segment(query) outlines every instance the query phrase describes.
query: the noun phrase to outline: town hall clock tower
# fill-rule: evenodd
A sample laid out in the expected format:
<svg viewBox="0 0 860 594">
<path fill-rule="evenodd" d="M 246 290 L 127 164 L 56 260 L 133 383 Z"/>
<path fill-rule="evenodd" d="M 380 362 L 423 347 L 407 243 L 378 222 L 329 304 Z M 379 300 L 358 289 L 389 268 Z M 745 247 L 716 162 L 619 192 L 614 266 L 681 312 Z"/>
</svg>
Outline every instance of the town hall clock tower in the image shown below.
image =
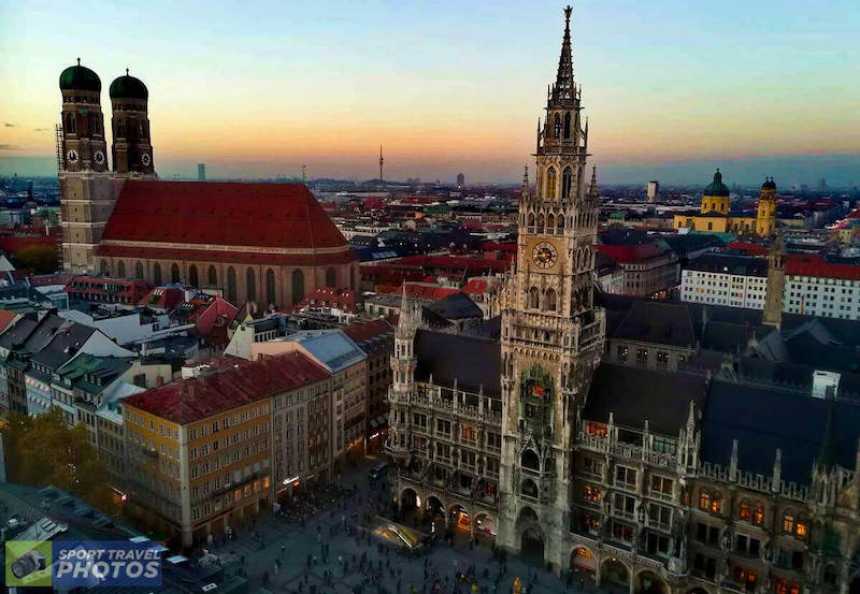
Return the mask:
<svg viewBox="0 0 860 594">
<path fill-rule="evenodd" d="M 570 28 L 571 7 L 565 8 L 565 27 L 556 81 L 549 89 L 544 122 L 538 122 L 535 188 L 530 188 L 526 174 L 519 204 L 517 264 L 502 293 L 502 357 L 503 435 L 501 469 L 501 504 L 497 544 L 513 552 L 525 548 L 542 550 L 545 560 L 560 568 L 564 554 L 562 538 L 569 532 L 573 453 L 578 418 L 592 375 L 602 354 L 605 330 L 604 312 L 593 304 L 593 269 L 599 207 L 595 169 L 587 182 L 587 125 L 582 122 L 581 90 L 574 82 Z"/>
</svg>

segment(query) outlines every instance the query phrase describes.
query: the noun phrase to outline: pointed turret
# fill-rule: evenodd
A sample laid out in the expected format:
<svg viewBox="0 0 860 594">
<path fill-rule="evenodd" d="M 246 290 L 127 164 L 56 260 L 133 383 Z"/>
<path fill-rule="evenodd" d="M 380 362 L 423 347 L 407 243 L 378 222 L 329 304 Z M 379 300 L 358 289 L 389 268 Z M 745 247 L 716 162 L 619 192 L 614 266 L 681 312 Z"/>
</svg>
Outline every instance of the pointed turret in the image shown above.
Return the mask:
<svg viewBox="0 0 860 594">
<path fill-rule="evenodd" d="M 568 5 L 564 10 L 565 16 L 565 27 L 560 56 L 556 80 L 552 90 L 552 102 L 567 101 L 574 101 L 576 98 L 576 91 L 573 74 L 572 53 L 570 27 L 570 20 L 572 12 L 572 7 Z"/>
<path fill-rule="evenodd" d="M 596 165 L 592 167 L 592 174 L 588 190 L 588 196 L 590 200 L 595 202 L 599 201 L 599 189 L 597 181 L 596 169 Z"/>
<path fill-rule="evenodd" d="M 530 190 L 529 179 L 528 166 L 526 163 L 524 166 L 524 171 L 521 188 L 519 199 L 520 204 L 522 204 L 529 201 L 531 197 Z M 521 215 L 523 218 L 521 224 L 526 225 L 525 215 Z"/>
</svg>

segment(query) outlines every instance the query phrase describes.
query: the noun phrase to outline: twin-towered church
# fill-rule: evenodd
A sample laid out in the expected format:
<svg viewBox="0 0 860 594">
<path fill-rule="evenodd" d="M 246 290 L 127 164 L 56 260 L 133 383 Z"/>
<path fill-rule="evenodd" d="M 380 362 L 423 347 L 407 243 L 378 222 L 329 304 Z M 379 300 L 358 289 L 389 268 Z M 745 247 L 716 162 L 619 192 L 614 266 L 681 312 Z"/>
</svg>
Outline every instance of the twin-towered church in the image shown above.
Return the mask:
<svg viewBox="0 0 860 594">
<path fill-rule="evenodd" d="M 61 125 L 58 129 L 58 155 L 63 231 L 62 258 L 65 271 L 144 280 L 157 285 L 180 282 L 197 288 L 220 289 L 233 304 L 254 303 L 261 309 L 269 306 L 290 307 L 318 287 L 358 288 L 358 263 L 344 238 L 306 187 L 301 184 L 221 183 L 160 181 L 156 173 L 148 110 L 148 89 L 142 81 L 127 72 L 110 84 L 112 145 L 109 154 L 101 104 L 101 80 L 96 73 L 78 62 L 60 74 L 59 84 L 62 95 Z"/>
</svg>

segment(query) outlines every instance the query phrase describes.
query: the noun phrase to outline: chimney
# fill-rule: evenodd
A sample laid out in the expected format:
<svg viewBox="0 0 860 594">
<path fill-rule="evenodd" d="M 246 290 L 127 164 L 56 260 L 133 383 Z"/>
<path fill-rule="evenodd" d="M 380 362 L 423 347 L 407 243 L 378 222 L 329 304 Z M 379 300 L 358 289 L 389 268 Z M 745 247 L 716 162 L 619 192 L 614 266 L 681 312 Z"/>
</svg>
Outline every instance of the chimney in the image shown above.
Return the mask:
<svg viewBox="0 0 860 594">
<path fill-rule="evenodd" d="M 815 370 L 813 374 L 812 396 L 819 399 L 836 398 L 841 377 L 840 373 L 819 370 Z"/>
</svg>

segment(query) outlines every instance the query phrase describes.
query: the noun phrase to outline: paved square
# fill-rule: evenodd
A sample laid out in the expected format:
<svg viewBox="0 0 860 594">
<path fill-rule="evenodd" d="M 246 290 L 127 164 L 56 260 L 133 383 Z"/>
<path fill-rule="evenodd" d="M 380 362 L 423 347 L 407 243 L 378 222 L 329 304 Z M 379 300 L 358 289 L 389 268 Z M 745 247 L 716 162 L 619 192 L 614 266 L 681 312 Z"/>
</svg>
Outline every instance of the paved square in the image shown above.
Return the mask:
<svg viewBox="0 0 860 594">
<path fill-rule="evenodd" d="M 508 556 L 503 566 L 494 556 L 490 545 L 470 546 L 467 539 L 457 539 L 453 545 L 440 543 L 423 552 L 409 553 L 385 545 L 361 528 L 367 519 L 388 505 L 390 495 L 385 481 L 370 482 L 367 472 L 374 462 L 367 461 L 345 474 L 340 484 L 345 488 L 355 489 L 355 493 L 323 508 L 320 512 L 301 521 L 270 513 L 260 517 L 250 526 L 239 529 L 236 539 L 213 547 L 213 552 L 222 556 L 233 554 L 240 558 L 251 582 L 251 592 L 261 588 L 274 592 L 291 592 L 309 594 L 425 594 L 433 592 L 452 593 L 510 594 L 515 577 L 520 577 L 523 594 L 579 593 L 584 590 L 575 582 L 570 584 L 550 573 L 517 557 Z M 461 573 L 472 575 L 475 579 L 455 579 Z M 596 591 L 594 587 L 586 587 L 584 591 Z"/>
</svg>

